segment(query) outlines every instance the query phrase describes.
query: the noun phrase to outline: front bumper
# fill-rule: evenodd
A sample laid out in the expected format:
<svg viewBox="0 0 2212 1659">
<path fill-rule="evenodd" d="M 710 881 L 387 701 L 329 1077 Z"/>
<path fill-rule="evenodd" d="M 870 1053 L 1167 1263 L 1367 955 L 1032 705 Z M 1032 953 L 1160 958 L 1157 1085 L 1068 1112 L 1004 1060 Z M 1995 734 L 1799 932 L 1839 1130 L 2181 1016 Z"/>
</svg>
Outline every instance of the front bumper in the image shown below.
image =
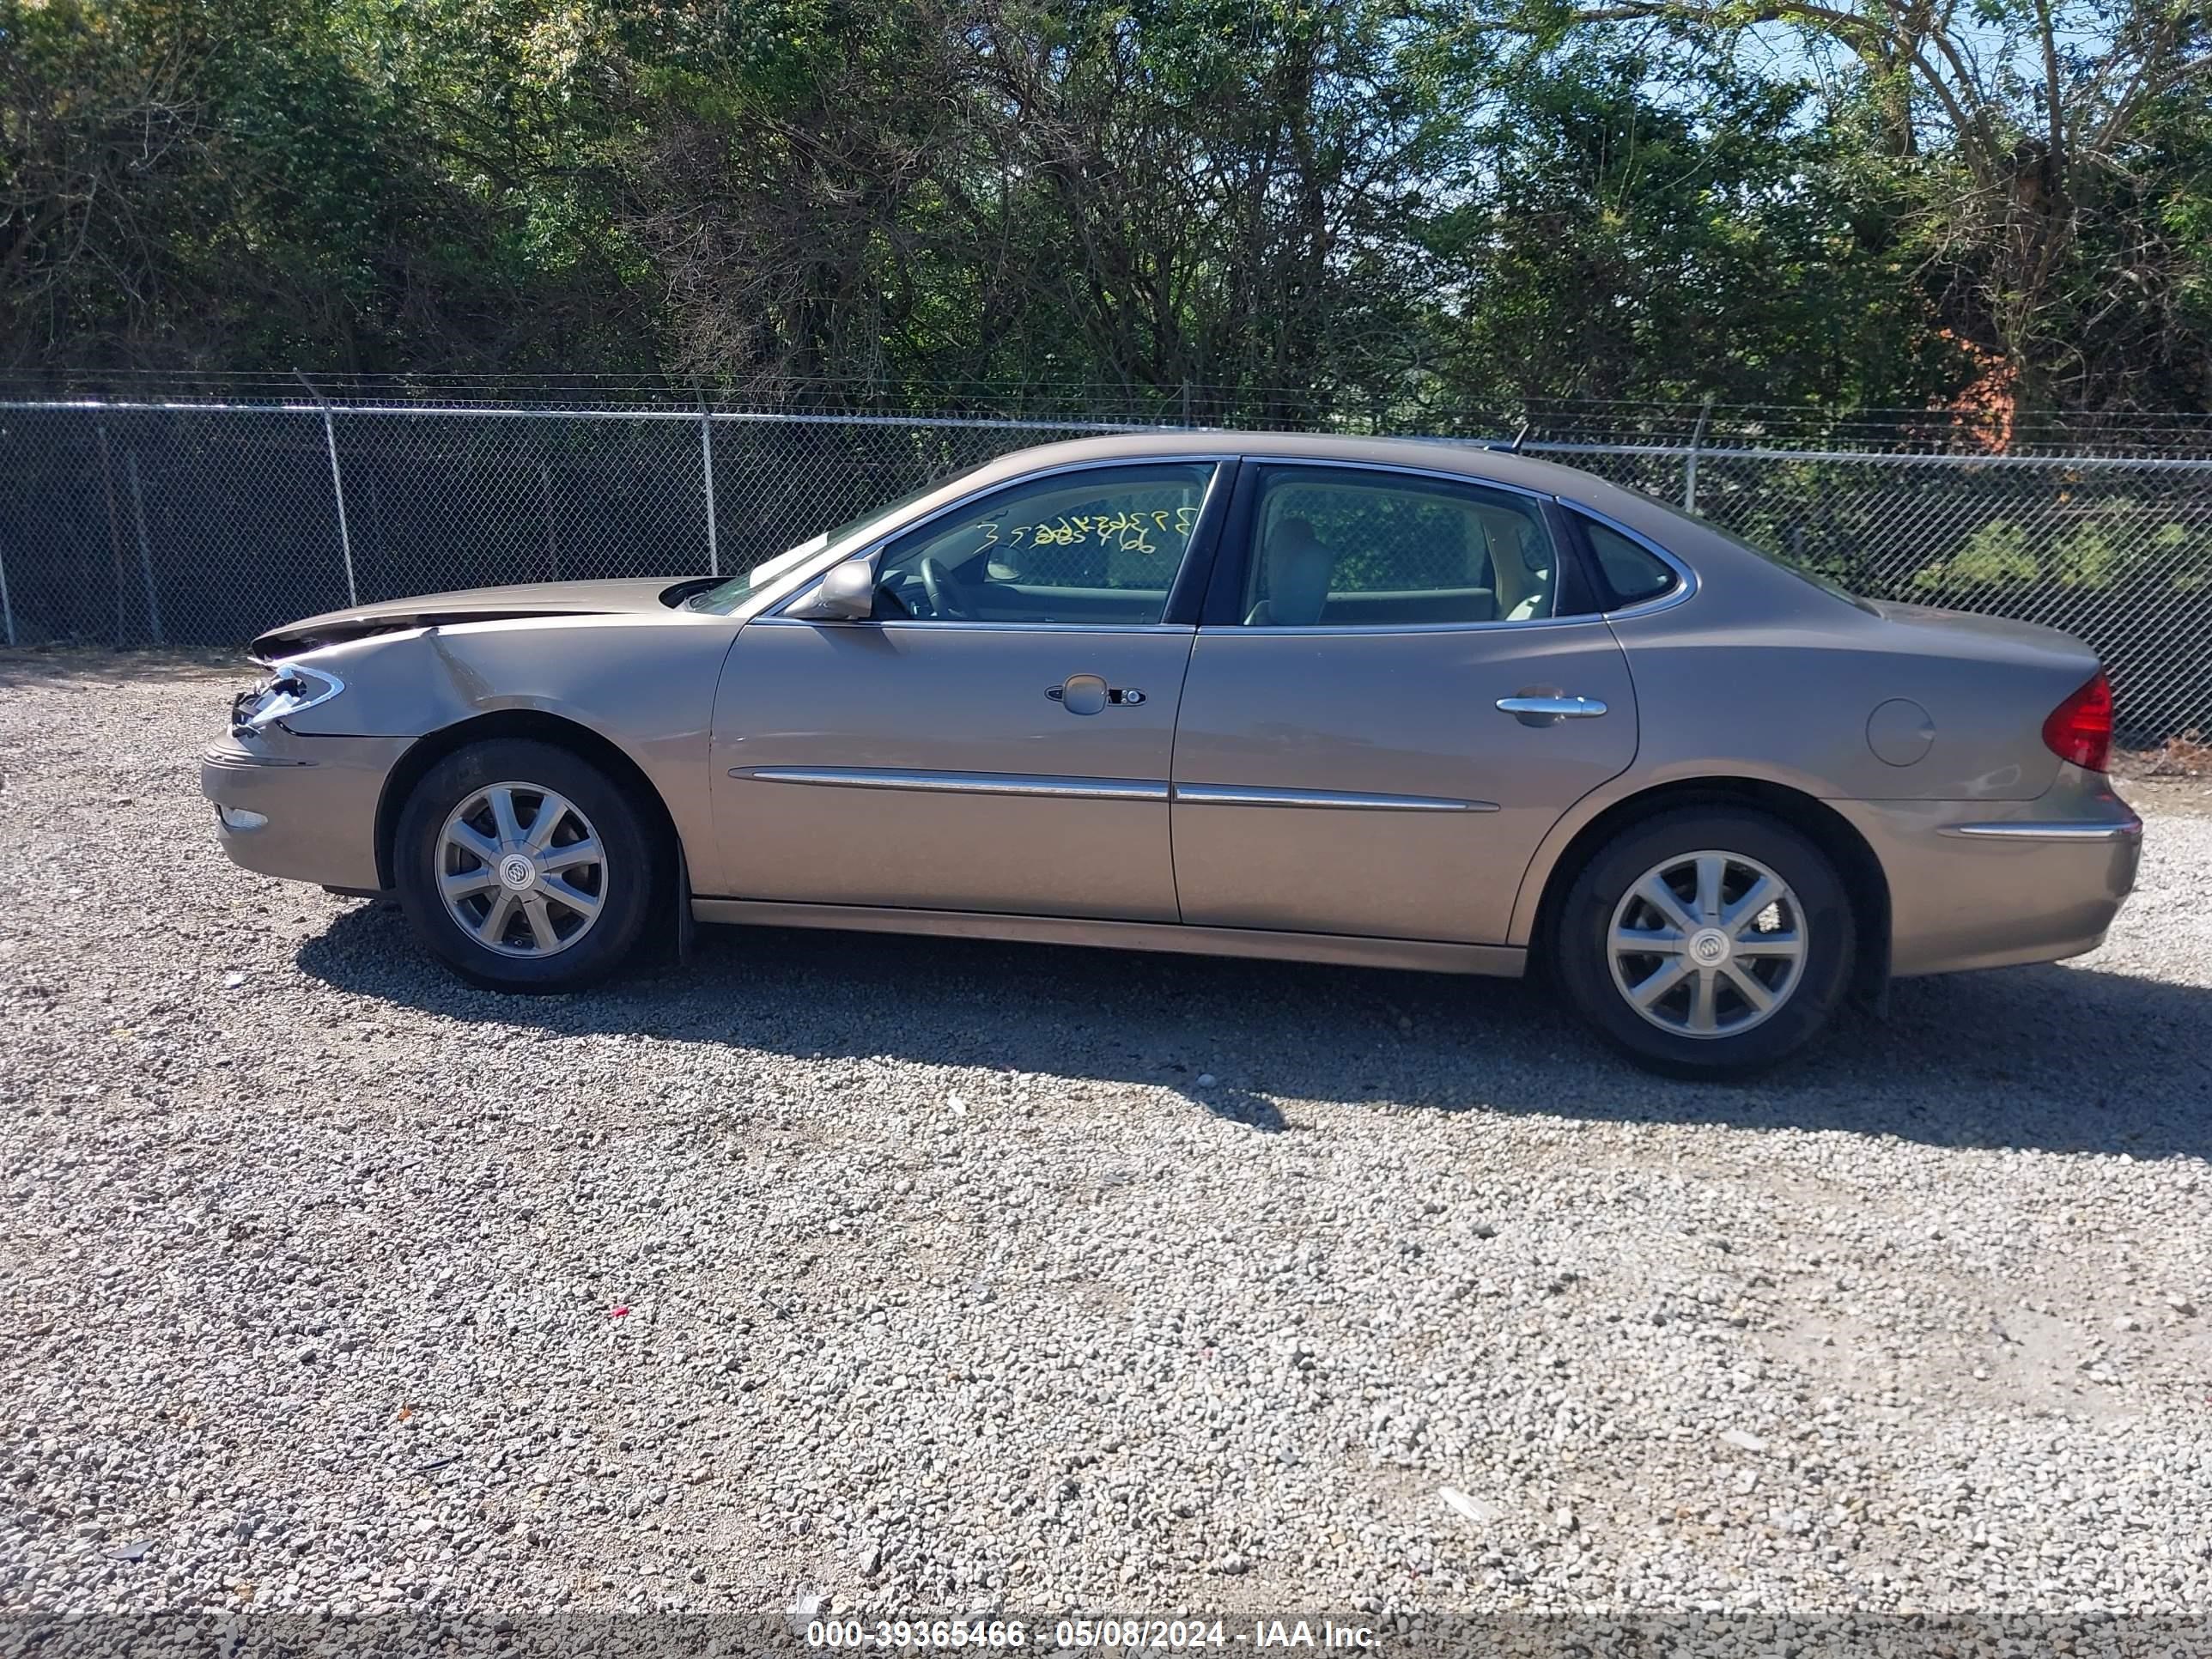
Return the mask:
<svg viewBox="0 0 2212 1659">
<path fill-rule="evenodd" d="M 387 776 L 414 738 L 295 735 L 277 726 L 242 737 L 235 734 L 203 756 L 201 792 L 215 805 L 217 840 L 233 862 L 257 873 L 356 891 L 381 890 L 375 842 L 378 808 Z"/>
<path fill-rule="evenodd" d="M 1887 874 L 1892 914 L 1890 971 L 1899 977 L 2058 960 L 2097 949 L 2134 885 L 2141 854 L 2142 823 L 2100 777 L 2068 768 L 2058 784 L 2039 799 L 2018 802 L 1830 802 L 1863 834 Z"/>
</svg>

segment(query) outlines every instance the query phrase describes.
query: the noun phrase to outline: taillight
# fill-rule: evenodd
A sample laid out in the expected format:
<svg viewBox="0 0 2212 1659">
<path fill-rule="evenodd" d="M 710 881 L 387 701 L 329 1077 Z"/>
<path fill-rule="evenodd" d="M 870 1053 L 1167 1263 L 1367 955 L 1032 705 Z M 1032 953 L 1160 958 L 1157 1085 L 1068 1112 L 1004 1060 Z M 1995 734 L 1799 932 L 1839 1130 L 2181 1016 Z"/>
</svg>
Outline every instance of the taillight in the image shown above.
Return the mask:
<svg viewBox="0 0 2212 1659">
<path fill-rule="evenodd" d="M 2108 768 L 2112 733 L 2112 699 L 2106 674 L 2101 670 L 2054 708 L 2043 725 L 2042 738 L 2046 745 L 2063 760 L 2092 772 L 2104 773 Z"/>
</svg>

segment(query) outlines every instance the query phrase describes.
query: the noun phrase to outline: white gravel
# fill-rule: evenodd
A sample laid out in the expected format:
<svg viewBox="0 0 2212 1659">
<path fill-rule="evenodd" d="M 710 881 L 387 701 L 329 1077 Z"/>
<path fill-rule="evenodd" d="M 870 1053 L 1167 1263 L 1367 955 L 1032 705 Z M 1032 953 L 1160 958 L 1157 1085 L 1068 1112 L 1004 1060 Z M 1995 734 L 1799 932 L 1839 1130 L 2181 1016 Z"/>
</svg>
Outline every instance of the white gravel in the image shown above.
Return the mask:
<svg viewBox="0 0 2212 1659">
<path fill-rule="evenodd" d="M 550 1002 L 466 990 L 416 957 L 396 915 L 238 872 L 216 850 L 196 769 L 237 675 L 109 659 L 0 659 L 0 1606 L 18 1609 L 785 1607 L 803 1594 L 864 1610 L 1677 1608 L 2212 1612 L 2212 817 L 2154 817 L 2142 887 L 2106 949 L 2077 964 L 1901 985 L 1887 1024 L 1860 1016 L 1789 1076 L 1741 1091 L 1662 1082 L 1610 1060 L 1530 986 L 972 944 L 709 930 L 691 968 Z"/>
</svg>

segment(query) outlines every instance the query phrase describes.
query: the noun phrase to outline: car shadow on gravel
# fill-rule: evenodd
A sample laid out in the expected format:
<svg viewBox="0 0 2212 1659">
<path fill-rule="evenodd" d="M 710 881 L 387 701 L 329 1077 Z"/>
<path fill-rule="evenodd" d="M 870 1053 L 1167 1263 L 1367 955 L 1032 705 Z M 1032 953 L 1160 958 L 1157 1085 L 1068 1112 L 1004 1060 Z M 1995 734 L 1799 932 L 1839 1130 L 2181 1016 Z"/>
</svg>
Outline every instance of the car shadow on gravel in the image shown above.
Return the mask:
<svg viewBox="0 0 2212 1659">
<path fill-rule="evenodd" d="M 1887 1018 L 1848 1010 L 1825 1045 L 1778 1073 L 1738 1085 L 1688 1084 L 1653 1077 L 1614 1057 L 1560 1009 L 1543 983 L 1085 949 L 827 932 L 702 927 L 690 963 L 649 970 L 587 992 L 541 999 L 497 995 L 462 984 L 420 954 L 396 912 L 362 904 L 300 946 L 300 968 L 333 988 L 453 1020 L 566 1036 L 613 1033 L 809 1058 L 872 1057 L 1170 1089 L 1206 1112 L 1267 1132 L 1310 1126 L 1334 1107 L 1551 1115 L 1595 1121 L 1697 1123 L 1887 1135 L 1932 1145 L 2196 1157 L 2212 1155 L 2211 990 L 2081 967 L 2044 966 L 1899 983 Z"/>
</svg>

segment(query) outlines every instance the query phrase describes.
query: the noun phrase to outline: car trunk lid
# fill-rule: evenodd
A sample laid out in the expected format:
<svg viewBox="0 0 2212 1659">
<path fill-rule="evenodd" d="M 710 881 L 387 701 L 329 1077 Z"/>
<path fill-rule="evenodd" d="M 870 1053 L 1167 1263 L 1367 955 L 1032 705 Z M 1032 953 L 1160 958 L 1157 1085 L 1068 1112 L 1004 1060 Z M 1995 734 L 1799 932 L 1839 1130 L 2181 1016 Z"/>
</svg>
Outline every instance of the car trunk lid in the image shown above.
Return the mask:
<svg viewBox="0 0 2212 1659">
<path fill-rule="evenodd" d="M 2053 628 L 2008 617 L 1894 601 L 1871 599 L 1862 602 L 1886 621 L 1930 633 L 1930 645 L 1945 651 L 2048 665 L 2059 676 L 2072 675 L 2070 684 L 2077 684 L 2100 666 L 2096 651 L 2078 638 Z"/>
</svg>

